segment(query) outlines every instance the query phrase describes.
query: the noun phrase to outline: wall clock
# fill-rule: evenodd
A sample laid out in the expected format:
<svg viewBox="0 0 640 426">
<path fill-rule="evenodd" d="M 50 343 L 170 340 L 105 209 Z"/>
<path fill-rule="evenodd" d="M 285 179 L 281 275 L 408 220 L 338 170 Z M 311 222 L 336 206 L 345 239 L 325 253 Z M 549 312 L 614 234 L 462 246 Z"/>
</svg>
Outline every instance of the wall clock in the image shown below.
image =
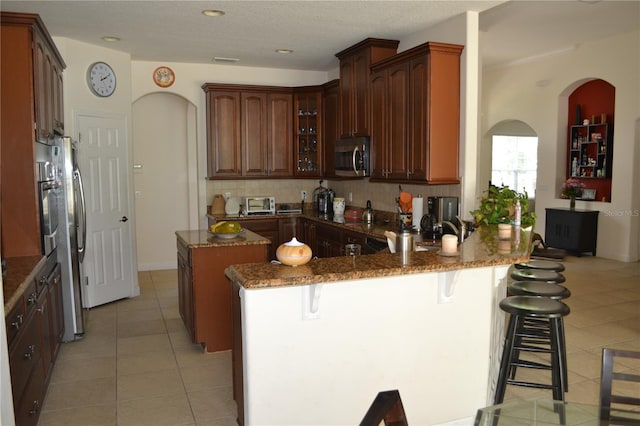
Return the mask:
<svg viewBox="0 0 640 426">
<path fill-rule="evenodd" d="M 89 66 L 87 73 L 87 80 L 89 87 L 94 94 L 101 97 L 106 97 L 110 96 L 115 92 L 116 86 L 116 76 L 111 66 L 103 62 L 95 62 Z"/>
<path fill-rule="evenodd" d="M 155 69 L 153 73 L 153 79 L 156 85 L 160 87 L 165 88 L 170 87 L 174 83 L 175 79 L 175 75 L 172 69 L 166 66 L 162 66 Z"/>
</svg>

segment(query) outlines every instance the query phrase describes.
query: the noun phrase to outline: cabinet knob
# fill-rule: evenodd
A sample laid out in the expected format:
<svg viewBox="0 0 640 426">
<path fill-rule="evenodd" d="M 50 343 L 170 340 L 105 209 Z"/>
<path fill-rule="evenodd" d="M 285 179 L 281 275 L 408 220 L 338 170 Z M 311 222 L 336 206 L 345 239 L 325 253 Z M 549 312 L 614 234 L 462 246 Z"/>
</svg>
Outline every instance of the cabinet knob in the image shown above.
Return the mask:
<svg viewBox="0 0 640 426">
<path fill-rule="evenodd" d="M 36 293 L 34 292 L 35 293 L 31 293 L 27 300 L 27 305 L 32 305 L 36 303 L 37 297 Z"/>
<path fill-rule="evenodd" d="M 16 320 L 12 322 L 11 321 L 11 325 L 14 329 L 19 330 L 23 322 L 24 317 L 23 314 L 19 314 L 16 318 Z"/>
<path fill-rule="evenodd" d="M 35 352 L 36 347 L 35 344 L 32 344 L 27 347 L 28 352 L 26 352 L 23 356 L 24 359 L 26 360 L 30 360 L 32 359 Z"/>
<path fill-rule="evenodd" d="M 33 403 L 32 408 L 33 409 L 29 410 L 29 415 L 32 416 L 38 414 L 40 410 L 40 404 L 38 400 L 34 400 Z"/>
</svg>

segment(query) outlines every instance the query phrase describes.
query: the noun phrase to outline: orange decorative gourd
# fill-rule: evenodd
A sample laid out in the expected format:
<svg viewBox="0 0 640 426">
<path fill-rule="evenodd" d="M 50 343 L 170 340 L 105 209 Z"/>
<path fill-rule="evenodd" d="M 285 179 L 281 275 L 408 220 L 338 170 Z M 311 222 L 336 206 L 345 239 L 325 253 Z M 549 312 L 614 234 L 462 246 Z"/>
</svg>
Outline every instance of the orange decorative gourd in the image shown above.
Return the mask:
<svg viewBox="0 0 640 426">
<path fill-rule="evenodd" d="M 279 246 L 276 252 L 277 259 L 283 264 L 293 266 L 304 265 L 312 258 L 312 251 L 309 246 L 299 241 L 294 236 L 292 240 Z"/>
</svg>

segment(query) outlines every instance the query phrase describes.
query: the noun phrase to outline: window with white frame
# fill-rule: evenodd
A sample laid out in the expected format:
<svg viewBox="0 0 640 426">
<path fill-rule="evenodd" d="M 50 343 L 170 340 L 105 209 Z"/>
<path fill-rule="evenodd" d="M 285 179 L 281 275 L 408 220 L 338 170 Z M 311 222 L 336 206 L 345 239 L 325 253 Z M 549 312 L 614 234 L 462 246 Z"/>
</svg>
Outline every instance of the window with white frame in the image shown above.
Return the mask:
<svg viewBox="0 0 640 426">
<path fill-rule="evenodd" d="M 538 137 L 531 136 L 492 135 L 492 170 L 491 181 L 493 185 L 500 186 L 505 185 L 520 192 L 527 191 L 529 198 L 534 198 L 535 194 L 537 171 L 537 157 Z"/>
</svg>

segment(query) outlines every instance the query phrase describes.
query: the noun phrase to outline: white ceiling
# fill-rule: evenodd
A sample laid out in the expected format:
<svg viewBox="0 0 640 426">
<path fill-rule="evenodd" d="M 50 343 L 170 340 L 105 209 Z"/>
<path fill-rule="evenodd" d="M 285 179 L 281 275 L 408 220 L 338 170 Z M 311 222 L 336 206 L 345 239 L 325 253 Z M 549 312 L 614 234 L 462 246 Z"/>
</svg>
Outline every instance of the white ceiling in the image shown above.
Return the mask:
<svg viewBox="0 0 640 426">
<path fill-rule="evenodd" d="M 325 71 L 337 67 L 336 53 L 368 37 L 401 39 L 469 10 L 480 12 L 483 66 L 493 66 L 511 63 L 570 49 L 584 42 L 638 29 L 640 22 L 640 1 L 587 0 L 529 1 L 450 0 L 324 1 L 301 0 L 293 1 L 117 1 L 85 1 L 71 0 L 61 1 L 1 0 L 0 7 L 3 11 L 39 13 L 52 36 L 65 37 L 130 53 L 133 60 L 204 63 L 211 63 L 213 56 L 239 58 L 237 65 Z M 202 9 L 218 9 L 227 12 L 223 17 L 212 18 L 202 15 Z M 121 37 L 120 43 L 107 43 L 100 38 L 106 35 Z M 287 55 L 275 53 L 278 48 L 294 49 L 294 53 Z"/>
</svg>

